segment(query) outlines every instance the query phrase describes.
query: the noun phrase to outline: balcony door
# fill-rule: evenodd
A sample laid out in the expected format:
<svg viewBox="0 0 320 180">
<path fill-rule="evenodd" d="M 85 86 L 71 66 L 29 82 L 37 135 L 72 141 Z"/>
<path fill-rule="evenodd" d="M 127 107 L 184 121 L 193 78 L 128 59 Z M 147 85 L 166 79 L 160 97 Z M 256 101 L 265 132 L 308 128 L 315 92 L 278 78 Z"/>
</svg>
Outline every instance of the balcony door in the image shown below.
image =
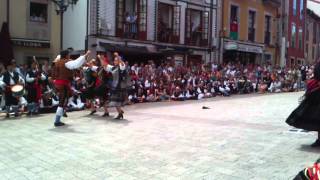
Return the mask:
<svg viewBox="0 0 320 180">
<path fill-rule="evenodd" d="M 158 6 L 158 24 L 157 35 L 157 39 L 159 42 L 172 43 L 179 43 L 180 35 L 180 14 L 181 14 L 180 10 L 181 10 L 180 6 L 176 6 L 163 3 L 159 3 Z"/>
<path fill-rule="evenodd" d="M 116 5 L 116 36 L 124 38 L 133 39 L 146 40 L 147 18 L 147 0 L 117 0 Z"/>
<path fill-rule="evenodd" d="M 209 13 L 204 11 L 195 10 L 191 9 L 187 9 L 186 14 L 186 33 L 185 31 L 186 37 L 186 44 L 190 45 L 199 46 L 203 46 L 208 45 L 208 41 L 209 23 Z"/>
</svg>

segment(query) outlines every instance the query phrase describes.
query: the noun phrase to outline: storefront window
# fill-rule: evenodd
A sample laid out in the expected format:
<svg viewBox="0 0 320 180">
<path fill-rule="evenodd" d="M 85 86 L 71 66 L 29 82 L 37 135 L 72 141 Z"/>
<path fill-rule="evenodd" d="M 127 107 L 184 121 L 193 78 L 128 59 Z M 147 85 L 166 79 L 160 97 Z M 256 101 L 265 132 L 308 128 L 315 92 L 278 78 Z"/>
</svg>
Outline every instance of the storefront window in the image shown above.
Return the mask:
<svg viewBox="0 0 320 180">
<path fill-rule="evenodd" d="M 34 22 L 47 23 L 48 11 L 47 13 L 48 7 L 48 5 L 47 4 L 32 2 L 30 4 L 30 15 L 29 20 L 32 22 Z"/>
</svg>

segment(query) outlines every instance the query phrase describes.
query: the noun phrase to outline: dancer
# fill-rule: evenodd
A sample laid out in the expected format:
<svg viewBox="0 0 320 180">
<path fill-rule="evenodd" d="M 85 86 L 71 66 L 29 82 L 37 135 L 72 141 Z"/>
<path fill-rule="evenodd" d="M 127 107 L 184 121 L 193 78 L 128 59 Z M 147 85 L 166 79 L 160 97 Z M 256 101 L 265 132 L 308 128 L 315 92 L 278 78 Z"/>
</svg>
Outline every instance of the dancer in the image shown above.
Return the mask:
<svg viewBox="0 0 320 180">
<path fill-rule="evenodd" d="M 101 65 L 103 66 L 105 71 L 113 73 L 112 74 L 112 78 L 113 78 L 111 86 L 111 94 L 110 98 L 109 107 L 115 107 L 118 113 L 118 116 L 114 119 L 122 119 L 124 118 L 123 113 L 124 115 L 124 112 L 121 107 L 126 104 L 125 103 L 126 99 L 127 101 L 127 89 L 130 83 L 129 84 L 130 79 L 126 70 L 126 66 L 117 52 L 115 52 L 114 55 L 114 61 L 113 66 L 108 64 L 108 62 L 104 61 L 102 57 L 98 55 L 99 60 L 101 61 Z"/>
<path fill-rule="evenodd" d="M 307 90 L 304 96 L 304 98 L 300 104 L 291 114 L 291 115 L 287 118 L 286 123 L 297 128 L 303 129 L 309 131 L 317 131 L 318 133 L 318 139 L 310 146 L 315 147 L 320 147 L 320 62 L 318 62 L 314 69 L 314 73 L 313 79 L 308 82 L 307 85 Z"/>
<path fill-rule="evenodd" d="M 95 59 L 92 59 L 91 61 L 87 63 L 85 67 L 83 68 L 84 78 L 86 82 L 86 89 L 84 93 L 85 98 L 88 100 L 91 107 L 91 111 L 89 115 L 93 115 L 97 112 L 96 109 L 96 101 L 95 103 L 96 96 L 95 91 L 97 79 L 97 72 L 98 68 L 95 64 Z"/>
<path fill-rule="evenodd" d="M 56 127 L 66 125 L 62 122 L 61 121 L 61 117 L 63 116 L 64 112 L 64 106 L 65 106 L 69 96 L 70 96 L 70 79 L 71 81 L 73 77 L 73 73 L 72 70 L 80 68 L 85 62 L 86 61 L 86 57 L 90 54 L 90 50 L 84 55 L 75 60 L 70 60 L 69 50 L 65 50 L 60 52 L 60 59 L 55 62 L 53 72 L 54 85 L 59 97 L 59 105 L 56 111 L 56 115 L 54 124 Z"/>
</svg>

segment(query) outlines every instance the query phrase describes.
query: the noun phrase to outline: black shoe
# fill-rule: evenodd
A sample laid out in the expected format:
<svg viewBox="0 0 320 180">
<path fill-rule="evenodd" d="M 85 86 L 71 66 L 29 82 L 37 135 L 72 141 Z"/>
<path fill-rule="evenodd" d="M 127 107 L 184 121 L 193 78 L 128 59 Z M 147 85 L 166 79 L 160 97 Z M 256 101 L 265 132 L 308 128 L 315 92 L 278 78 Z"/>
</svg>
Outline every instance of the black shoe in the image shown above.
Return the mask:
<svg viewBox="0 0 320 180">
<path fill-rule="evenodd" d="M 64 112 L 63 117 L 68 117 L 68 116 L 66 112 Z"/>
<path fill-rule="evenodd" d="M 62 122 L 57 122 L 59 123 L 54 123 L 55 128 L 56 127 L 63 126 L 66 124 Z"/>
<path fill-rule="evenodd" d="M 118 114 L 118 116 L 114 119 L 119 120 L 124 118 L 122 113 Z"/>
<path fill-rule="evenodd" d="M 18 117 L 19 115 L 20 114 L 16 113 L 15 112 L 14 117 Z"/>
<path fill-rule="evenodd" d="M 6 118 L 10 118 L 10 114 L 8 112 L 6 115 Z"/>
<path fill-rule="evenodd" d="M 104 117 L 109 117 L 110 116 L 108 112 L 107 114 L 106 112 L 101 116 Z"/>
<path fill-rule="evenodd" d="M 312 145 L 311 143 L 311 147 L 320 147 L 320 140 L 318 138 Z"/>
<path fill-rule="evenodd" d="M 28 111 L 27 116 L 31 116 L 32 114 L 33 113 L 29 112 Z"/>
<path fill-rule="evenodd" d="M 89 115 L 93 115 L 98 111 L 94 110 L 92 111 L 91 111 Z"/>
</svg>

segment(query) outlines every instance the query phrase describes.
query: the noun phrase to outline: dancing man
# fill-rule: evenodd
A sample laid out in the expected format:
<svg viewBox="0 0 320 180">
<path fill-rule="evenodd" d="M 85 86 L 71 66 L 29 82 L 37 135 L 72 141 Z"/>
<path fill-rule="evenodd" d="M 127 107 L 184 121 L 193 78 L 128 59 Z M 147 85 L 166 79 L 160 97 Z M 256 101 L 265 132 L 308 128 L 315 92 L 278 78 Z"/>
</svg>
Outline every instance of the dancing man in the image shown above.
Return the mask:
<svg viewBox="0 0 320 180">
<path fill-rule="evenodd" d="M 102 66 L 103 66 L 105 71 L 110 72 L 112 73 L 112 77 L 111 92 L 109 107 L 115 107 L 118 113 L 118 116 L 114 119 L 122 119 L 124 118 L 123 113 L 124 115 L 124 112 L 121 107 L 125 105 L 125 101 L 127 100 L 128 93 L 127 95 L 127 89 L 130 83 L 129 84 L 130 79 L 128 76 L 128 72 L 126 71 L 126 67 L 125 63 L 121 60 L 121 58 L 117 52 L 115 52 L 114 55 L 114 61 L 113 66 L 108 64 L 108 62 L 104 61 L 102 57 L 99 54 L 98 57 L 101 62 Z"/>
<path fill-rule="evenodd" d="M 70 57 L 68 49 L 63 51 L 61 51 L 60 55 L 60 59 L 56 61 L 54 66 L 53 73 L 54 85 L 59 97 L 59 105 L 56 111 L 56 115 L 54 124 L 56 127 L 66 125 L 62 122 L 61 121 L 61 117 L 63 116 L 64 112 L 64 107 L 66 104 L 66 102 L 71 93 L 70 88 L 71 84 L 70 83 L 73 77 L 73 72 L 72 70 L 80 68 L 86 61 L 86 57 L 90 54 L 89 50 L 84 56 L 80 56 L 79 58 L 75 60 L 71 60 Z"/>
</svg>

